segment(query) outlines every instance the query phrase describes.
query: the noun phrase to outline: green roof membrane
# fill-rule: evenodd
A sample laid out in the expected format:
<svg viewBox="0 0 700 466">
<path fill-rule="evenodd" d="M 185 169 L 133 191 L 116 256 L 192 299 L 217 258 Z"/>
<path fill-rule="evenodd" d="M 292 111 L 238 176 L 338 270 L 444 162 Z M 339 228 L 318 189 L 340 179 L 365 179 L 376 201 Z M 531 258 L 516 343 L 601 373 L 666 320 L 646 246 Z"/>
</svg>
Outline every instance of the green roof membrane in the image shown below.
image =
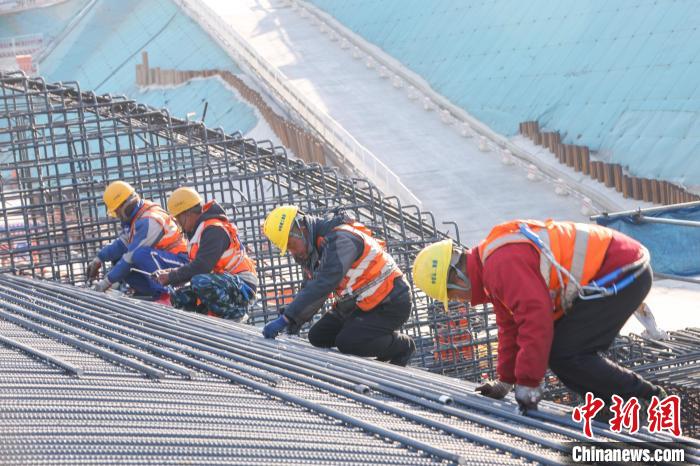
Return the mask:
<svg viewBox="0 0 700 466">
<path fill-rule="evenodd" d="M 356 33 L 378 46 L 425 79 L 434 89 L 500 133 L 513 136 L 521 121 L 538 120 L 543 130 L 560 130 L 565 143 L 587 145 L 609 162 L 623 164 L 634 176 L 660 178 L 690 186 L 700 186 L 700 164 L 696 155 L 700 139 L 700 124 L 697 117 L 700 106 L 700 30 L 700 9 L 694 0 L 654 1 L 632 0 L 602 1 L 493 0 L 488 1 L 442 0 L 438 3 L 419 0 L 310 0 Z"/>
<path fill-rule="evenodd" d="M 39 73 L 49 81 L 78 81 L 83 89 L 93 89 L 98 94 L 123 94 L 159 109 L 167 107 L 173 116 L 185 118 L 188 113 L 196 112 L 196 119 L 201 119 L 205 101 L 209 103 L 206 120 L 210 127 L 222 127 L 228 133 L 239 131 L 244 134 L 254 128 L 258 121 L 254 109 L 218 80 L 213 78 L 192 81 L 182 86 L 142 90 L 135 84 L 135 65 L 141 62 L 141 51 L 149 52 L 149 66 L 167 69 L 190 70 L 221 69 L 237 74 L 241 71 L 228 55 L 194 22 L 188 17 L 170 0 L 118 0 L 120 1 L 97 1 L 80 22 L 62 38 L 53 51 L 39 65 Z M 77 13 L 87 2 L 71 0 L 52 7 L 35 9 L 12 15 L 0 16 L 0 37 L 10 30 L 12 35 L 31 34 L 50 30 L 48 42 L 65 28 L 72 15 Z M 51 24 L 51 18 L 56 18 L 56 24 Z"/>
</svg>

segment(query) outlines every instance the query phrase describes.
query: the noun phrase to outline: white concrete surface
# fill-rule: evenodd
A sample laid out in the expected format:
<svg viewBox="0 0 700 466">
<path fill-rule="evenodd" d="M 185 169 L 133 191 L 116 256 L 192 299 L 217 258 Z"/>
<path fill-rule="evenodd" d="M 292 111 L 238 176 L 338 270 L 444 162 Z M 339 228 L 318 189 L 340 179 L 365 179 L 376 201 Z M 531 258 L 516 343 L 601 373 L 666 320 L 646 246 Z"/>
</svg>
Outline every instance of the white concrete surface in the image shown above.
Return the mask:
<svg viewBox="0 0 700 466">
<path fill-rule="evenodd" d="M 582 208 L 582 195 L 557 195 L 557 182 L 519 164 L 504 165 L 501 152 L 479 150 L 479 138 L 464 138 L 457 127 L 445 125 L 437 112 L 424 110 L 421 99 L 409 99 L 406 88 L 397 88 L 380 75 L 381 66 L 368 67 L 365 59 L 354 59 L 352 47 L 343 49 L 340 41 L 334 41 L 309 18 L 280 0 L 201 0 L 224 20 L 259 54 L 288 78 L 288 83 L 301 91 L 312 105 L 328 114 L 400 177 L 401 181 L 422 201 L 424 209 L 432 211 L 438 222 L 455 221 L 459 227 L 461 241 L 468 245 L 478 243 L 494 224 L 516 218 L 554 218 L 585 221 L 591 213 Z M 656 284 L 647 301 L 653 309 L 660 327 L 667 330 L 700 325 L 700 286 L 665 281 Z M 621 210 L 647 206 L 624 198 L 614 191 L 574 173 L 582 181 L 619 203 Z M 514 138 L 513 142 L 545 159 L 550 156 L 521 138 Z M 562 170 L 562 175 L 572 176 L 568 168 L 551 159 L 551 165 Z M 641 326 L 631 319 L 624 331 L 641 331 Z"/>
<path fill-rule="evenodd" d="M 542 180 L 534 182 L 528 180 L 528 171 L 516 165 L 502 165 L 500 152 L 479 152 L 477 138 L 468 139 L 461 136 L 457 128 L 445 125 L 437 113 L 424 111 L 420 101 L 410 100 L 404 88 L 395 88 L 390 80 L 383 79 L 375 68 L 367 68 L 364 60 L 354 59 L 350 49 L 342 49 L 339 41 L 333 41 L 309 21 L 283 2 L 264 0 L 202 0 L 214 10 L 267 61 L 278 68 L 289 79 L 289 83 L 304 93 L 310 103 L 326 112 L 398 175 L 406 186 L 422 201 L 424 208 L 433 212 L 439 222 L 450 220 L 458 222 L 462 242 L 473 244 L 480 240 L 494 224 L 514 218 L 561 218 L 585 220 L 581 212 L 581 200 L 573 196 L 562 197 L 555 194 L 555 185 Z"/>
<path fill-rule="evenodd" d="M 645 301 L 652 311 L 659 328 L 666 331 L 691 327 L 700 327 L 700 285 L 673 280 L 655 280 L 650 292 Z M 631 317 L 621 331 L 622 335 L 632 333 L 639 334 L 645 329 L 636 318 Z"/>
</svg>

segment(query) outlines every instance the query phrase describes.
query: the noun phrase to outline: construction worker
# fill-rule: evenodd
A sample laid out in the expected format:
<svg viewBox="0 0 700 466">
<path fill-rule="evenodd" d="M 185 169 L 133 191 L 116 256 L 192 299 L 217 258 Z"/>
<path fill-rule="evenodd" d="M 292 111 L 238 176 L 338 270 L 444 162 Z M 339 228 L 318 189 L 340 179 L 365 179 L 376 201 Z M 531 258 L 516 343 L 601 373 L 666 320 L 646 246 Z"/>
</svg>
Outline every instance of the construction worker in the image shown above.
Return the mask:
<svg viewBox="0 0 700 466">
<path fill-rule="evenodd" d="M 297 330 L 317 313 L 331 293 L 335 294 L 335 305 L 309 330 L 308 339 L 313 346 L 326 348 L 337 347 L 340 352 L 366 357 L 372 357 L 405 367 L 415 350 L 415 344 L 409 336 L 397 332 L 407 320 L 411 311 L 411 299 L 408 285 L 392 257 L 386 252 L 382 243 L 373 237 L 369 229 L 338 210 L 322 219 L 304 214 L 296 206 L 286 205 L 274 209 L 267 217 L 263 226 L 264 235 L 284 254 L 288 249 L 295 260 L 304 269 L 305 281 L 301 290 L 283 310 L 278 318 L 264 326 L 263 335 L 267 338 L 274 338 L 283 330 Z"/>
<path fill-rule="evenodd" d="M 182 227 L 189 239 L 187 250 L 190 263 L 175 269 L 165 270 L 157 272 L 157 279 L 162 286 L 189 284 L 171 292 L 171 302 L 174 307 L 234 320 L 241 320 L 247 313 L 250 306 L 254 303 L 258 280 L 254 262 L 247 254 L 239 239 L 237 227 L 229 220 L 221 206 L 214 200 L 204 203 L 197 191 L 188 187 L 181 187 L 172 192 L 168 200 L 168 210 Z"/>
<path fill-rule="evenodd" d="M 608 402 L 614 393 L 624 398 L 636 397 L 649 401 L 652 395 L 665 396 L 663 389 L 648 382 L 638 375 L 617 365 L 598 353 L 608 349 L 624 324 L 641 304 L 651 287 L 652 277 L 647 248 L 622 233 L 601 226 L 567 222 L 518 220 L 497 225 L 475 249 L 456 248 L 449 239 L 429 245 L 417 255 L 413 268 L 414 283 L 429 296 L 444 303 L 446 309 L 449 300 L 468 301 L 475 305 L 492 302 L 498 328 L 498 381 L 487 381 L 476 389 L 483 395 L 498 399 L 503 398 L 515 386 L 515 397 L 522 410 L 535 409 L 542 396 L 542 382 L 548 365 L 565 385 L 583 397 L 589 391 Z"/>
<path fill-rule="evenodd" d="M 115 263 L 107 275 L 94 285 L 96 291 L 105 291 L 118 282 L 126 282 L 134 291 L 136 296 L 158 299 L 167 295 L 167 289 L 153 279 L 152 273 L 159 268 L 177 266 L 187 263 L 186 242 L 182 233 L 172 217 L 167 214 L 159 205 L 141 198 L 130 184 L 123 181 L 114 181 L 106 187 L 103 198 L 109 216 L 119 218 L 122 223 L 122 232 L 118 238 L 100 250 L 97 256 L 89 265 L 87 271 L 88 280 L 91 281 L 97 277 L 104 262 Z"/>
</svg>

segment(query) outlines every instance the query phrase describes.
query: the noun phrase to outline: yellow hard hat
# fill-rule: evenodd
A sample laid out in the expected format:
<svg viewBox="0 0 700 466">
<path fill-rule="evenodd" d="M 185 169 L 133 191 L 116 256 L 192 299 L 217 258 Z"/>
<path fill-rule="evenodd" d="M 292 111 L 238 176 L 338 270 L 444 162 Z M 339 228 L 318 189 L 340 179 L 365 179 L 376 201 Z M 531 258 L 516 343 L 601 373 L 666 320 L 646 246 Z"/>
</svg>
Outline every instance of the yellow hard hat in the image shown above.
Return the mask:
<svg viewBox="0 0 700 466">
<path fill-rule="evenodd" d="M 453 246 L 451 238 L 431 244 L 421 250 L 415 258 L 412 270 L 414 284 L 422 290 L 426 295 L 443 303 L 446 311 L 448 308 L 447 284 L 449 270 L 452 257 Z"/>
<path fill-rule="evenodd" d="M 269 213 L 264 222 L 263 227 L 263 232 L 268 239 L 276 246 L 280 249 L 282 256 L 286 253 L 289 236 L 289 234 L 295 218 L 299 210 L 298 206 L 285 205 L 276 208 Z"/>
<path fill-rule="evenodd" d="M 102 197 L 107 208 L 108 215 L 116 218 L 116 210 L 136 191 L 129 183 L 122 181 L 114 181 L 107 186 Z"/>
<path fill-rule="evenodd" d="M 167 204 L 168 211 L 172 216 L 176 216 L 195 206 L 202 204 L 203 202 L 201 197 L 197 191 L 190 187 L 181 187 L 172 192 L 168 199 Z"/>
</svg>

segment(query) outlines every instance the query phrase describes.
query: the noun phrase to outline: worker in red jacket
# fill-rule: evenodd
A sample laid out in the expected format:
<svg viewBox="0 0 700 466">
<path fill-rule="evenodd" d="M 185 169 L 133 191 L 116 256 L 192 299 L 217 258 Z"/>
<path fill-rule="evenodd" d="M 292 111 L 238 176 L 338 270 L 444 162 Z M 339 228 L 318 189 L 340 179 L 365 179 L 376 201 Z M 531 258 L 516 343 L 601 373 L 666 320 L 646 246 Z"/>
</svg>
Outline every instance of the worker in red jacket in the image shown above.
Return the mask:
<svg viewBox="0 0 700 466">
<path fill-rule="evenodd" d="M 598 352 L 607 350 L 627 320 L 641 304 L 651 287 L 652 277 L 648 252 L 640 243 L 619 232 L 600 226 L 568 222 L 517 220 L 496 226 L 478 247 L 471 249 L 455 248 L 449 239 L 428 246 L 417 255 L 413 268 L 414 283 L 429 296 L 443 302 L 446 309 L 448 300 L 470 301 L 472 305 L 492 302 L 498 327 L 498 379 L 476 387 L 484 396 L 501 399 L 515 386 L 515 396 L 522 410 L 535 409 L 542 396 L 542 382 L 548 365 L 565 385 L 582 396 L 588 391 L 607 401 L 615 394 L 625 398 L 635 397 L 647 401 L 653 396 L 666 396 L 662 388 L 648 382 L 638 375 L 601 356 Z"/>
</svg>

